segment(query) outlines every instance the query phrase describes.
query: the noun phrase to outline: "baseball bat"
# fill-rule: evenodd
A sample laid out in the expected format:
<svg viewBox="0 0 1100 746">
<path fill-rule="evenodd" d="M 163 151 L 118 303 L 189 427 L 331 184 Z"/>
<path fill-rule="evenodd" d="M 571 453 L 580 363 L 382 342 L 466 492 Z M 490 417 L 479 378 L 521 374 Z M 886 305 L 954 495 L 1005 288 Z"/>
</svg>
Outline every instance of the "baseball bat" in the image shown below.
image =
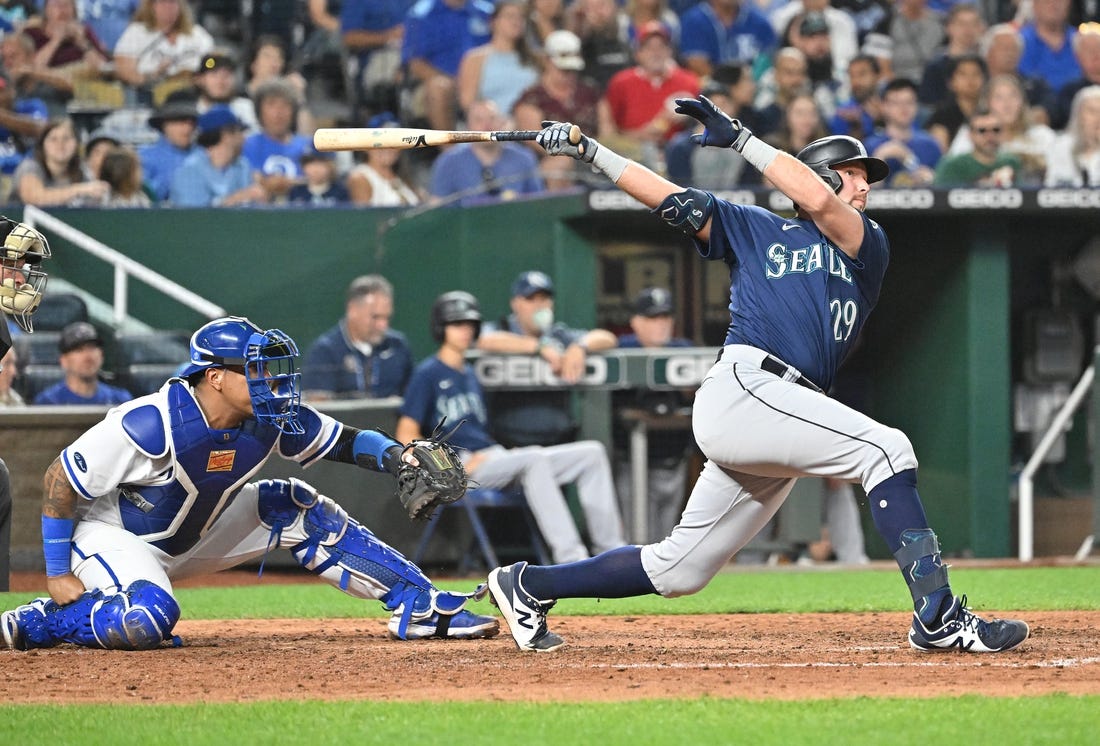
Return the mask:
<svg viewBox="0 0 1100 746">
<path fill-rule="evenodd" d="M 411 149 L 459 143 L 497 141 L 524 141 L 535 140 L 539 130 L 509 131 L 452 131 L 410 128 L 321 128 L 314 133 L 314 147 L 320 151 L 367 150 L 377 148 L 400 149 Z M 581 132 L 578 126 L 573 125 L 570 131 L 569 140 L 573 145 L 580 142 Z"/>
</svg>

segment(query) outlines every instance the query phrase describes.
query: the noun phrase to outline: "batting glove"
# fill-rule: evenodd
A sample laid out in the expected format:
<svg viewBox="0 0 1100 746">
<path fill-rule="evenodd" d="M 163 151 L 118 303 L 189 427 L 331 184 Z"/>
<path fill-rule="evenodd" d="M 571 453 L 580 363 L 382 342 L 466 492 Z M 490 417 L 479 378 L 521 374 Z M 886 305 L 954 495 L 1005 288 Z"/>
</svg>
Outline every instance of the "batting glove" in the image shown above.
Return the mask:
<svg viewBox="0 0 1100 746">
<path fill-rule="evenodd" d="M 748 141 L 754 134 L 738 120 L 730 117 L 705 96 L 701 95 L 696 99 L 676 99 L 676 113 L 692 117 L 705 126 L 704 132 L 700 134 L 692 134 L 691 139 L 702 146 L 725 147 L 741 152 Z"/>
<path fill-rule="evenodd" d="M 550 155 L 566 155 L 586 163 L 592 162 L 599 147 L 595 140 L 582 134 L 578 143 L 574 144 L 570 142 L 570 132 L 574 125 L 566 122 L 543 121 L 541 130 L 534 140 Z"/>
</svg>

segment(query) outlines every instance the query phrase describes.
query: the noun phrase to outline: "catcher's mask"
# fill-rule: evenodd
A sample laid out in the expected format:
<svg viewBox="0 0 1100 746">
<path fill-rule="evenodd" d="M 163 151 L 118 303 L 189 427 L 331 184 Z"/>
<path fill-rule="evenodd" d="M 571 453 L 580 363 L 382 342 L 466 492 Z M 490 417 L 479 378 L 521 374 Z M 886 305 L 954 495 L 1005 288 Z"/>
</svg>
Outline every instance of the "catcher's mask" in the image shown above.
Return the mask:
<svg viewBox="0 0 1100 746">
<path fill-rule="evenodd" d="M 295 364 L 300 353 L 294 341 L 279 329 L 262 330 L 245 317 L 226 317 L 209 322 L 194 333 L 190 341 L 191 358 L 189 363 L 179 375 L 186 378 L 210 368 L 227 367 L 241 367 L 245 375 L 255 416 L 262 423 L 273 425 L 286 434 L 300 434 L 305 432 L 299 420 L 300 396 L 300 375 Z"/>
<path fill-rule="evenodd" d="M 48 276 L 40 267 L 43 260 L 52 256 L 47 240 L 40 232 L 26 225 L 0 216 L 0 236 L 4 240 L 0 252 L 0 310 L 12 316 L 22 330 L 28 333 L 33 332 L 32 316 L 39 306 Z"/>
<path fill-rule="evenodd" d="M 430 312 L 432 336 L 438 342 L 442 342 L 445 334 L 445 328 L 446 324 L 468 321 L 475 322 L 475 340 L 480 333 L 482 317 L 478 301 L 474 295 L 464 291 L 452 291 L 440 295 L 434 302 Z"/>
<path fill-rule="evenodd" d="M 810 143 L 797 154 L 797 159 L 808 166 L 826 182 L 837 193 L 842 187 L 842 181 L 837 169 L 844 165 L 856 162 L 862 163 L 867 171 L 867 183 L 873 183 L 884 180 L 889 174 L 889 168 L 885 161 L 868 155 L 864 145 L 858 140 L 850 136 L 837 135 L 821 138 Z"/>
</svg>

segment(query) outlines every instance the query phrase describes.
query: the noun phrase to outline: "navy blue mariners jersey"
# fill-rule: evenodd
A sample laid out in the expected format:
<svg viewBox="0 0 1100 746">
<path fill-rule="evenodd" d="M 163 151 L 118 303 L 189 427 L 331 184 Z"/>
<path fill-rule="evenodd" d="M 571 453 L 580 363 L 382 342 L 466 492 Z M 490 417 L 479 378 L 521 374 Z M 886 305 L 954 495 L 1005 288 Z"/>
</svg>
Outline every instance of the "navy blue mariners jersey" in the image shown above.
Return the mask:
<svg viewBox="0 0 1100 746">
<path fill-rule="evenodd" d="M 442 419 L 446 418 L 448 429 L 465 420 L 464 424 L 454 433 L 449 442 L 457 448 L 475 451 L 497 444 L 490 434 L 483 390 L 471 366 L 465 365 L 462 370 L 455 370 L 433 355 L 417 365 L 408 384 L 399 414 L 410 417 L 418 423 L 423 434 L 431 433 Z"/>
<path fill-rule="evenodd" d="M 798 369 L 801 373 L 827 392 L 833 381 L 835 372 L 856 341 L 867 318 L 877 302 L 889 257 L 887 236 L 878 224 L 863 214 L 864 238 L 856 261 L 832 244 L 812 221 L 781 217 L 760 207 L 737 205 L 716 198 L 708 245 L 697 240 L 696 247 L 704 258 L 725 261 L 730 267 L 731 284 L 730 323 L 724 343 L 749 345 L 766 351 Z"/>
</svg>

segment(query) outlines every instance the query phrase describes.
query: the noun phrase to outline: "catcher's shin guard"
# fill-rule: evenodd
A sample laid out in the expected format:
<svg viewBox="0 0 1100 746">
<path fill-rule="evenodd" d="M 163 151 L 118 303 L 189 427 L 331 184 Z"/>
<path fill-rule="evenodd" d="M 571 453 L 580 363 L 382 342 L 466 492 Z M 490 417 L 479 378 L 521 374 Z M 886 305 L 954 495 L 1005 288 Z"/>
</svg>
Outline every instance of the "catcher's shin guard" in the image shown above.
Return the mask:
<svg viewBox="0 0 1100 746">
<path fill-rule="evenodd" d="M 299 564 L 353 597 L 379 599 L 387 608 L 401 614 L 396 635 L 405 640 L 409 621 L 424 619 L 437 612 L 442 617 L 453 616 L 462 610 L 467 600 L 481 591 L 470 594 L 439 591 L 415 565 L 352 518 L 337 504 L 300 480 L 265 480 L 259 483 L 258 507 L 261 521 L 272 530 L 269 546 L 279 545 L 289 548 Z"/>
<path fill-rule="evenodd" d="M 63 606 L 47 598 L 41 598 L 5 614 L 5 622 L 12 616 L 13 628 L 9 645 L 22 650 L 51 647 L 63 642 L 96 648 L 127 650 L 142 650 L 158 647 L 163 640 L 172 639 L 171 632 L 180 616 L 179 605 L 167 591 L 148 581 L 140 580 L 133 583 L 123 592 L 107 595 L 100 591 L 87 591 L 77 600 Z"/>
</svg>

